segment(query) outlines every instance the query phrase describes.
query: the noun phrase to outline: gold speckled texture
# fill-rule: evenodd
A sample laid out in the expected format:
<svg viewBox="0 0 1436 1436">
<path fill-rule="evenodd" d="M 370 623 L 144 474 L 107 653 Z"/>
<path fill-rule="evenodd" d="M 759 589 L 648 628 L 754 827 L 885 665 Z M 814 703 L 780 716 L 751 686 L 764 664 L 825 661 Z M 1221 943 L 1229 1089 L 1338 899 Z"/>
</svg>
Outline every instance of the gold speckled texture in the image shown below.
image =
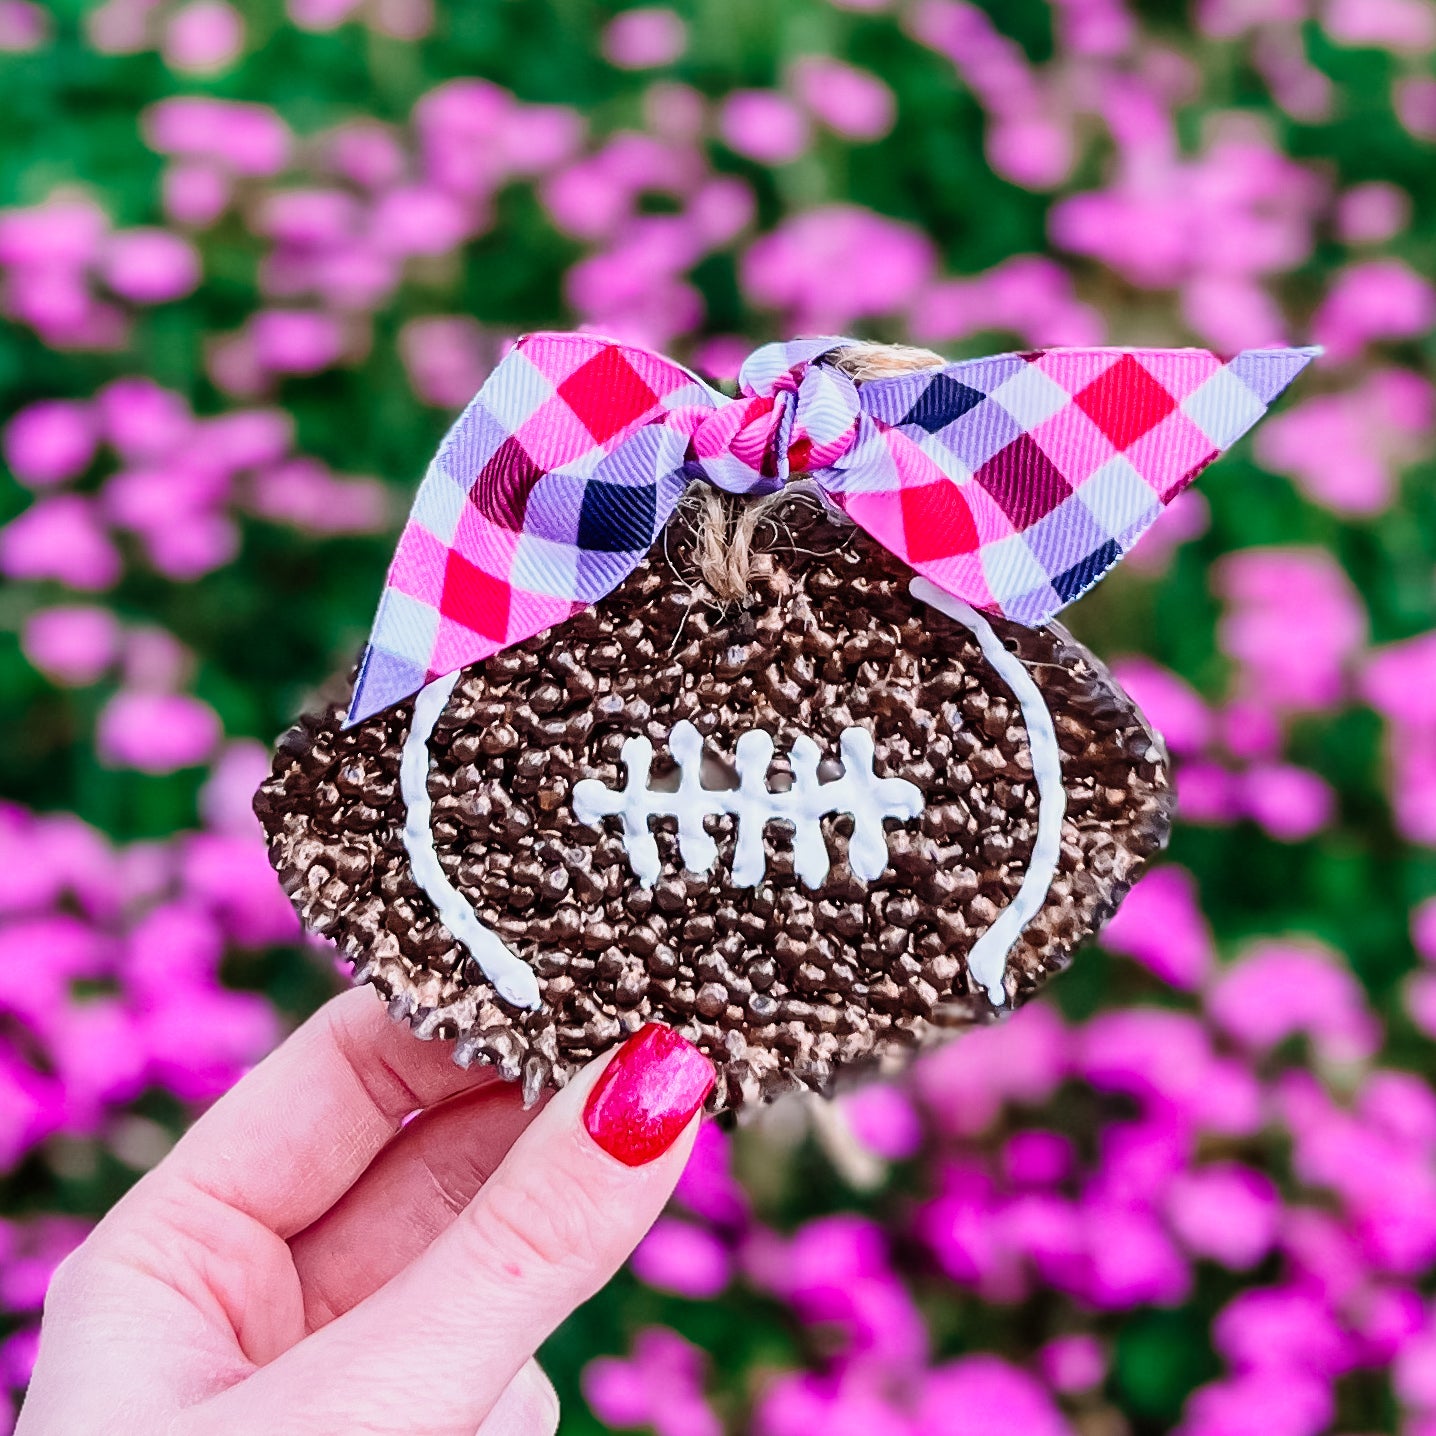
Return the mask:
<svg viewBox="0 0 1436 1436">
<path fill-rule="evenodd" d="M 908 596 L 909 570 L 866 537 L 797 495 L 764 526 L 748 603 L 720 605 L 697 577 L 683 510 L 649 560 L 610 598 L 556 629 L 465 671 L 430 743 L 435 845 L 445 870 L 485 923 L 538 972 L 544 1006 L 529 1014 L 504 1005 L 440 922 L 411 877 L 403 844 L 397 765 L 413 707 L 408 703 L 344 732 L 342 702 L 308 715 L 280 741 L 273 773 L 255 799 L 277 871 L 305 922 L 337 944 L 420 1036 L 454 1038 L 459 1063 L 490 1062 L 534 1096 L 647 1019 L 673 1024 L 708 1052 L 720 1071 L 713 1108 L 750 1106 L 798 1086 L 825 1092 L 844 1070 L 896 1066 L 917 1048 L 998 1014 L 966 970 L 965 953 L 1019 889 L 1036 834 L 1037 794 L 1020 708 L 965 629 Z M 793 738 L 805 732 L 835 758 L 843 728 L 864 725 L 876 739 L 876 773 L 916 782 L 928 801 L 920 820 L 889 824 L 890 868 L 871 884 L 853 877 L 844 858 L 850 818 L 822 820 L 833 866 L 823 887 L 810 891 L 794 877 L 787 829 L 767 828 L 768 876 L 756 889 L 729 885 L 733 819 L 709 819 L 720 857 L 710 876 L 683 872 L 672 819 L 655 822 L 663 874 L 650 890 L 631 873 L 616 818 L 602 831 L 576 822 L 568 798 L 583 776 L 622 786 L 621 743 L 640 732 L 653 740 L 661 777 L 671 727 L 685 717 L 700 730 L 714 759 L 731 764 L 736 737 L 756 726 L 773 734 L 778 774 Z M 1008 959 L 1009 1006 L 1029 998 L 1109 915 L 1169 830 L 1171 794 L 1160 742 L 1091 653 L 1056 626 L 1031 631 L 993 619 L 1000 636 L 1028 665 L 1054 717 L 1068 799 L 1059 871 L 1043 906 Z"/>
</svg>

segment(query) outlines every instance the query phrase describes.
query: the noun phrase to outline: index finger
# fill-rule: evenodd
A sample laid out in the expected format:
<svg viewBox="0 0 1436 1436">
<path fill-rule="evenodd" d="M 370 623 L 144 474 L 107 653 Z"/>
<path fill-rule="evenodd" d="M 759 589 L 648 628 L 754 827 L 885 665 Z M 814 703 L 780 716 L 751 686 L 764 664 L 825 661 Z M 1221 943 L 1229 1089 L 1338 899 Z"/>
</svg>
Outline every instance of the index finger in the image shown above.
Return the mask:
<svg viewBox="0 0 1436 1436">
<path fill-rule="evenodd" d="M 148 1193 L 180 1180 L 258 1221 L 285 1240 L 317 1220 L 355 1182 L 410 1114 L 497 1078 L 490 1068 L 463 1070 L 452 1062 L 452 1044 L 441 1040 L 421 1040 L 389 1018 L 383 1004 L 370 989 L 353 989 L 331 1000 L 212 1106 L 122 1204 L 130 1221 L 143 1216 Z"/>
</svg>

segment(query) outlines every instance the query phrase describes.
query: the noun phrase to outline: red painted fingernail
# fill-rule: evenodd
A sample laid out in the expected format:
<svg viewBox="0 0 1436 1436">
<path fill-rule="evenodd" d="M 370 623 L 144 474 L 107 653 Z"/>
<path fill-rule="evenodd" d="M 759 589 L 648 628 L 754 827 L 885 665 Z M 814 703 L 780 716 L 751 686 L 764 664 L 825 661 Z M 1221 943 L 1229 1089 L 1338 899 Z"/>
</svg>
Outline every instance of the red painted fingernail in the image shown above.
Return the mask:
<svg viewBox="0 0 1436 1436">
<path fill-rule="evenodd" d="M 629 1166 L 641 1166 L 658 1158 L 671 1147 L 711 1091 L 716 1077 L 714 1066 L 698 1048 L 670 1028 L 650 1023 L 628 1038 L 602 1073 L 584 1108 L 584 1125 L 593 1140 L 609 1154 Z"/>
</svg>

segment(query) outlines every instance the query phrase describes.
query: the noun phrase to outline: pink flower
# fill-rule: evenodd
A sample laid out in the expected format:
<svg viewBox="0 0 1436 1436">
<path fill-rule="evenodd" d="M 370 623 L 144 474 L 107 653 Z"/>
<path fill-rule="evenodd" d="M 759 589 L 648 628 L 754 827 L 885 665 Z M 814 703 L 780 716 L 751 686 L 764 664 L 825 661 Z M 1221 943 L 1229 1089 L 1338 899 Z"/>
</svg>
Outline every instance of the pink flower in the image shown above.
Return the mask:
<svg viewBox="0 0 1436 1436">
<path fill-rule="evenodd" d="M 1315 1436 L 1327 1430 L 1335 1409 L 1329 1384 L 1315 1375 L 1277 1370 L 1264 1370 L 1211 1383 L 1197 1389 L 1187 1403 L 1182 1424 L 1177 1429 L 1176 1436 Z"/>
<path fill-rule="evenodd" d="M 372 189 L 391 186 L 403 176 L 407 161 L 405 151 L 391 130 L 376 120 L 362 119 L 343 124 L 329 133 L 325 145 L 326 160 L 335 173 L 362 187 Z"/>
<path fill-rule="evenodd" d="M 1237 821 L 1241 814 L 1238 774 L 1215 762 L 1192 760 L 1182 763 L 1176 772 L 1177 813 L 1183 822 L 1196 825 L 1226 825 Z"/>
<path fill-rule="evenodd" d="M 646 87 L 643 97 L 643 113 L 645 128 L 650 133 L 663 135 L 672 144 L 694 144 L 703 138 L 707 126 L 708 106 L 705 96 L 692 86 L 673 81 L 655 81 Z"/>
<path fill-rule="evenodd" d="M 1357 1098 L 1356 1111 L 1359 1119 L 1403 1145 L 1431 1152 L 1436 1149 L 1436 1092 L 1423 1078 L 1411 1073 L 1388 1070 L 1379 1070 L 1372 1073 L 1363 1084 Z"/>
<path fill-rule="evenodd" d="M 754 220 L 756 204 L 752 190 L 746 182 L 733 176 L 717 176 L 701 185 L 693 195 L 685 218 L 703 244 L 709 247 L 723 246 L 736 239 Z"/>
<path fill-rule="evenodd" d="M 1055 189 L 1068 178 L 1075 160 L 1072 130 L 1062 119 L 1035 112 L 1008 116 L 993 124 L 989 131 L 985 148 L 993 170 L 1015 184 L 1037 191 Z"/>
<path fill-rule="evenodd" d="M 334 365 L 343 354 L 344 338 L 342 324 L 335 317 L 318 311 L 293 309 L 289 310 L 262 310 L 251 319 L 249 331 L 253 340 L 256 359 L 262 368 L 277 374 L 314 374 Z"/>
<path fill-rule="evenodd" d="M 894 1365 L 909 1366 L 921 1361 L 927 1350 L 926 1328 L 909 1294 L 890 1269 L 884 1231 L 865 1218 L 844 1214 L 814 1219 L 798 1229 L 790 1241 L 751 1241 L 744 1260 L 751 1281 L 789 1303 L 804 1323 L 836 1327 L 851 1350 Z"/>
<path fill-rule="evenodd" d="M 51 38 L 52 29 L 50 16 L 40 5 L 31 3 L 27 0 L 0 0 L 0 53 L 28 53 L 42 48 Z"/>
<path fill-rule="evenodd" d="M 469 316 L 423 316 L 409 320 L 399 332 L 399 349 L 414 393 L 422 402 L 442 408 L 460 409 L 472 398 L 491 369 L 497 356 L 494 343 L 486 338 L 481 326 Z"/>
<path fill-rule="evenodd" d="M 1335 816 L 1336 796 L 1329 783 L 1315 772 L 1285 762 L 1255 765 L 1240 778 L 1241 801 L 1246 814 L 1274 838 L 1283 842 L 1298 842 L 1306 840 L 1330 825 Z"/>
<path fill-rule="evenodd" d="M 1183 287 L 1181 309 L 1185 322 L 1209 344 L 1222 351 L 1233 352 L 1244 348 L 1282 345 L 1289 342 L 1288 327 L 1280 306 L 1259 281 L 1247 275 L 1201 273 L 1193 275 Z"/>
<path fill-rule="evenodd" d="M 378 197 L 370 219 L 374 242 L 381 252 L 405 257 L 415 255 L 432 256 L 447 253 L 473 235 L 476 227 L 469 207 L 443 190 L 423 185 L 398 186 Z"/>
<path fill-rule="evenodd" d="M 1062 45 L 1077 55 L 1119 56 L 1131 46 L 1135 26 L 1134 20 L 1119 0 L 1066 0 L 1058 5 L 1055 16 Z"/>
<path fill-rule="evenodd" d="M 176 516 L 174 521 L 151 529 L 142 536 L 150 563 L 158 572 L 176 582 L 190 582 L 231 562 L 239 551 L 240 539 L 238 528 L 228 516 L 211 512 L 192 512 Z"/>
<path fill-rule="evenodd" d="M 790 163 L 806 151 L 810 142 L 809 128 L 803 113 L 787 98 L 772 91 L 744 90 L 731 93 L 722 104 L 719 114 L 719 131 L 724 142 L 734 151 L 760 163 L 771 166 Z"/>
<path fill-rule="evenodd" d="M 89 1225 L 76 1219 L 63 1217 L 40 1217 L 16 1225 L 9 1236 L 8 1247 L 0 1261 L 0 1304 L 9 1312 L 39 1311 L 55 1269 L 80 1243 L 88 1235 Z"/>
<path fill-rule="evenodd" d="M 1265 1052 L 1298 1033 L 1309 1036 L 1324 1061 L 1349 1063 L 1369 1056 L 1380 1042 L 1380 1029 L 1368 1008 L 1359 984 L 1335 954 L 1313 942 L 1281 942 L 1273 940 L 1253 945 L 1242 959 L 1223 972 L 1209 991 L 1207 1006 L 1213 1022 L 1242 1045 Z"/>
<path fill-rule="evenodd" d="M 335 29 L 361 9 L 365 0 L 287 0 L 287 10 L 290 18 L 298 28 L 310 31 L 323 32 Z"/>
<path fill-rule="evenodd" d="M 1193 1283 L 1189 1263 L 1155 1218 L 1139 1206 L 1088 1201 L 1083 1214 L 1090 1235 L 1086 1245 L 1087 1268 L 1075 1294 L 1099 1310 L 1118 1311 L 1141 1305 L 1176 1306 L 1188 1298 Z"/>
<path fill-rule="evenodd" d="M 633 1253 L 630 1264 L 635 1275 L 647 1285 L 695 1300 L 711 1299 L 723 1291 L 731 1278 L 731 1261 L 725 1245 L 709 1229 L 675 1218 L 660 1218 Z"/>
<path fill-rule="evenodd" d="M 1276 105 L 1294 119 L 1307 124 L 1329 122 L 1335 110 L 1335 85 L 1326 73 L 1312 64 L 1308 56 L 1301 27 L 1299 23 L 1260 29 L 1252 41 L 1252 61 L 1264 80 Z"/>
<path fill-rule="evenodd" d="M 1436 79 L 1420 74 L 1403 77 L 1394 84 L 1392 94 L 1393 106 L 1402 125 L 1416 138 L 1429 141 L 1436 138 Z"/>
<path fill-rule="evenodd" d="M 961 279 L 941 279 L 925 287 L 911 302 L 908 324 L 913 340 L 923 343 L 934 343 L 967 338 L 987 330 L 1009 331 L 1034 347 L 1057 345 L 1087 345 L 1101 343 L 1105 327 L 1099 313 L 1076 299 L 1071 274 L 1050 259 L 1035 255 L 1016 255 L 979 275 Z"/>
<path fill-rule="evenodd" d="M 630 186 L 612 173 L 611 168 L 594 158 L 579 162 L 549 179 L 541 190 L 543 202 L 555 224 L 566 233 L 582 239 L 598 239 L 612 236 L 632 209 L 634 194 Z"/>
<path fill-rule="evenodd" d="M 195 427 L 195 442 L 186 455 L 188 461 L 201 467 L 226 473 L 255 468 L 276 462 L 284 457 L 292 447 L 294 435 L 294 420 L 288 413 L 280 409 L 249 409 L 233 411 L 200 421 Z"/>
<path fill-rule="evenodd" d="M 212 707 L 187 694 L 134 691 L 121 691 L 107 702 L 96 723 L 96 747 L 102 762 L 109 767 L 136 769 L 151 774 L 164 774 L 202 763 L 212 754 L 222 735 L 220 722 Z"/>
<path fill-rule="evenodd" d="M 196 289 L 200 279 L 199 255 L 187 240 L 162 229 L 133 229 L 116 234 L 109 241 L 101 261 L 101 270 L 108 287 L 122 297 L 138 304 L 157 304 L 183 297 Z"/>
<path fill-rule="evenodd" d="M 1390 503 L 1400 469 L 1430 453 L 1430 431 L 1436 411 L 1436 392 L 1424 378 L 1407 370 L 1387 369 L 1373 372 L 1355 389 L 1306 399 L 1272 418 L 1256 435 L 1255 453 L 1262 466 L 1292 475 L 1310 498 L 1340 513 L 1367 514 L 1380 511 Z"/>
<path fill-rule="evenodd" d="M 699 373 L 713 380 L 721 382 L 736 380 L 743 364 L 753 347 L 750 341 L 740 335 L 716 335 L 705 339 L 695 348 L 692 358 L 693 365 Z"/>
<path fill-rule="evenodd" d="M 138 1012 L 141 1039 L 153 1080 L 187 1102 L 206 1102 L 225 1091 L 273 1046 L 280 1036 L 276 1014 L 270 1004 L 256 994 L 232 992 L 216 986 L 198 985 L 159 995 Z"/>
<path fill-rule="evenodd" d="M 1176 1175 L 1166 1193 L 1165 1212 L 1175 1234 L 1192 1255 L 1210 1258 L 1233 1270 L 1246 1270 L 1260 1263 L 1275 1242 L 1281 1200 L 1273 1183 L 1265 1174 L 1235 1163 L 1214 1163 Z"/>
<path fill-rule="evenodd" d="M 1352 186 L 1339 197 L 1336 212 L 1336 227 L 1339 238 L 1346 244 L 1383 244 L 1394 238 L 1406 228 L 1410 221 L 1412 204 L 1410 195 L 1397 185 L 1382 181 L 1370 181 Z"/>
<path fill-rule="evenodd" d="M 447 81 L 422 96 L 413 109 L 413 122 L 418 130 L 427 178 L 458 194 L 489 194 L 506 168 L 500 142 L 517 103 L 510 93 L 486 80 L 467 78 Z"/>
<path fill-rule="evenodd" d="M 1436 631 L 1375 650 L 1368 661 L 1361 682 L 1362 697 L 1391 722 L 1410 727 L 1436 727 Z"/>
<path fill-rule="evenodd" d="M 1436 10 L 1422 0 L 1327 0 L 1323 16 L 1323 25 L 1328 35 L 1339 44 L 1354 47 L 1377 47 L 1399 52 L 1423 54 L 1436 48 Z"/>
<path fill-rule="evenodd" d="M 236 175 L 262 177 L 275 175 L 288 164 L 292 138 L 286 123 L 271 109 L 263 105 L 201 97 L 172 97 L 150 106 L 142 115 L 141 128 L 147 143 L 159 153 L 189 158 L 216 160 Z"/>
<path fill-rule="evenodd" d="M 1351 660 L 1364 641 L 1367 623 L 1364 606 L 1337 559 L 1322 549 L 1248 549 L 1224 557 L 1214 572 L 1213 586 L 1228 605 L 1218 629 L 1219 646 L 1242 666 L 1241 689 L 1259 703 L 1284 711 L 1322 710 L 1336 705 L 1344 697 Z"/>
<path fill-rule="evenodd" d="M 676 1200 L 692 1213 L 720 1226 L 735 1227 L 743 1225 L 748 1218 L 748 1200 L 746 1192 L 732 1172 L 730 1139 L 716 1125 L 710 1123 L 701 1127 L 683 1174 L 676 1188 Z"/>
<path fill-rule="evenodd" d="M 1202 0 L 1197 11 L 1197 22 L 1202 32 L 1213 37 L 1227 39 L 1239 37 L 1255 27 L 1302 20 L 1306 14 L 1305 0 Z"/>
<path fill-rule="evenodd" d="M 1071 1044 L 1061 1018 L 1050 1005 L 1034 1004 L 1021 1009 L 1000 1025 L 972 1030 L 962 1041 L 948 1044 L 920 1057 L 913 1069 L 914 1085 L 935 1125 L 945 1132 L 971 1137 L 985 1130 L 999 1117 L 1006 1102 L 1034 1106 L 1046 1101 L 1068 1075 L 1072 1059 Z"/>
<path fill-rule="evenodd" d="M 127 934 L 122 967 L 126 991 L 143 1007 L 164 998 L 165 992 L 213 985 L 224 954 L 224 933 L 212 915 L 190 900 L 163 902 L 149 909 Z"/>
<path fill-rule="evenodd" d="M 817 1431 L 829 1436 L 917 1436 L 915 1424 L 899 1406 L 901 1395 L 890 1390 L 892 1384 L 883 1374 L 864 1364 L 840 1366 L 834 1371 L 819 1374 L 807 1371 L 786 1373 L 767 1383 L 759 1400 L 752 1424 L 753 1436 L 809 1436 Z"/>
<path fill-rule="evenodd" d="M 1213 1325 L 1214 1346 L 1235 1368 L 1295 1372 L 1305 1370 L 1330 1377 L 1340 1372 L 1348 1359 L 1348 1339 L 1325 1302 L 1316 1292 L 1295 1286 L 1249 1289 L 1238 1294 L 1217 1317 Z"/>
<path fill-rule="evenodd" d="M 193 653 L 170 632 L 156 625 L 136 624 L 125 635 L 123 662 L 123 682 L 127 688 L 163 692 L 172 691 L 193 681 L 195 662 Z"/>
<path fill-rule="evenodd" d="M 1103 930 L 1100 939 L 1106 948 L 1127 954 L 1169 985 L 1185 990 L 1200 988 L 1214 966 L 1215 955 L 1211 934 L 1200 907 L 1195 881 L 1186 870 L 1169 864 L 1142 876 L 1130 891 L 1127 898 Z"/>
<path fill-rule="evenodd" d="M 233 189 L 231 179 L 223 169 L 203 161 L 174 163 L 166 169 L 163 180 L 163 205 L 166 216 L 174 223 L 201 229 L 214 224 L 229 206 Z"/>
<path fill-rule="evenodd" d="M 248 506 L 257 515 L 314 534 L 353 534 L 382 532 L 390 518 L 389 491 L 381 480 L 370 478 L 338 478 L 315 460 L 293 459 L 286 463 L 257 474 L 251 483 Z"/>
<path fill-rule="evenodd" d="M 119 553 L 98 518 L 93 500 L 74 495 L 59 495 L 40 500 L 0 530 L 0 569 L 10 578 L 20 580 L 53 580 L 79 590 L 102 590 L 113 586 L 120 577 L 122 566 Z"/>
<path fill-rule="evenodd" d="M 63 1126 L 65 1118 L 63 1089 L 57 1080 L 40 1074 L 10 1051 L 0 1051 L 0 1171 L 9 1172 L 32 1147 Z"/>
<path fill-rule="evenodd" d="M 5 460 L 16 478 L 31 487 L 46 487 L 76 477 L 90 466 L 97 446 L 94 417 L 89 405 L 57 400 L 36 402 L 19 411 L 5 427 L 3 442 Z"/>
<path fill-rule="evenodd" d="M 1176 146 L 1161 141 L 1170 121 L 1146 105 L 1133 105 L 1138 121 L 1135 138 L 1144 141 L 1142 161 L 1124 168 L 1110 188 L 1064 198 L 1052 209 L 1049 226 L 1055 244 L 1099 259 L 1136 284 L 1151 288 L 1175 287 L 1200 277 L 1221 276 L 1236 278 L 1285 271 L 1301 263 L 1311 251 L 1314 218 L 1323 198 L 1323 184 L 1310 172 L 1280 153 L 1267 135 L 1246 121 L 1233 119 L 1216 130 L 1206 151 L 1195 160 L 1182 160 Z M 1192 302 L 1187 303 L 1190 318 L 1203 318 Z"/>
<path fill-rule="evenodd" d="M 994 1355 L 976 1352 L 936 1368 L 928 1375 L 917 1407 L 915 1426 L 925 1436 L 1070 1436 L 1071 1428 L 1051 1398 L 1032 1375 Z"/>
<path fill-rule="evenodd" d="M 1064 1394 L 1075 1394 L 1092 1390 L 1101 1385 L 1106 1376 L 1108 1367 L 1107 1355 L 1097 1338 L 1089 1334 L 1075 1334 L 1056 1338 L 1044 1344 L 1037 1353 L 1038 1365 L 1047 1384 L 1055 1390 Z"/>
<path fill-rule="evenodd" d="M 1436 1037 L 1436 973 L 1424 970 L 1409 974 L 1402 986 L 1402 1001 L 1404 1009 L 1415 1027 L 1428 1037 Z"/>
<path fill-rule="evenodd" d="M 927 281 L 936 262 L 932 243 L 921 231 L 856 206 L 834 205 L 812 210 L 784 222 L 780 228 L 754 242 L 743 257 L 740 271 L 744 288 L 757 305 L 785 312 L 793 328 L 800 332 L 841 332 L 851 321 L 894 312 L 911 302 Z"/>
<path fill-rule="evenodd" d="M 585 124 L 583 116 L 568 107 L 560 105 L 524 105 L 510 112 L 502 126 L 500 140 L 504 157 L 512 175 L 541 176 L 567 162 L 578 152 L 584 140 Z"/>
<path fill-rule="evenodd" d="M 1050 101 L 1020 47 L 997 29 L 983 11 L 960 0 L 924 0 L 909 10 L 905 25 L 916 40 L 948 58 L 991 118 L 986 147 L 989 161 L 998 174 L 1018 184 L 1037 189 L 1054 188 L 1068 175 L 1075 155 L 1070 128 L 1050 112 Z"/>
<path fill-rule="evenodd" d="M 896 99 L 890 87 L 875 75 L 825 56 L 809 55 L 796 60 L 790 72 L 790 83 L 801 104 L 824 125 L 847 138 L 860 141 L 875 141 L 890 133 L 896 119 Z"/>
<path fill-rule="evenodd" d="M 1313 340 L 1326 346 L 1332 359 L 1349 359 L 1358 356 L 1368 343 L 1382 339 L 1407 339 L 1419 337 L 1436 325 L 1436 287 L 1397 259 L 1376 259 L 1356 263 L 1339 273 L 1311 325 Z"/>
<path fill-rule="evenodd" d="M 922 1132 L 920 1120 L 906 1093 L 887 1083 L 869 1082 L 836 1100 L 838 1108 L 859 1143 L 875 1156 L 888 1161 L 901 1161 L 913 1156 L 921 1144 Z"/>
<path fill-rule="evenodd" d="M 663 67 L 671 64 L 681 57 L 687 45 L 686 25 L 673 10 L 663 7 L 645 7 L 623 12 L 608 23 L 602 37 L 602 52 L 614 66 L 629 70 L 643 70 Z"/>
<path fill-rule="evenodd" d="M 1424 1327 L 1396 1358 L 1392 1378 L 1392 1384 L 1396 1394 L 1403 1405 L 1427 1412 L 1436 1411 L 1436 1328 L 1428 1316 Z"/>
<path fill-rule="evenodd" d="M 1411 914 L 1411 935 L 1413 944 L 1422 960 L 1428 963 L 1436 964 L 1436 898 L 1429 898 L 1417 906 Z"/>
<path fill-rule="evenodd" d="M 128 462 L 146 462 L 171 455 L 193 431 L 193 420 L 187 403 L 182 396 L 145 378 L 134 377 L 116 380 L 100 390 L 96 397 L 103 432 L 110 445 Z"/>
<path fill-rule="evenodd" d="M 241 945 L 257 947 L 296 940 L 300 932 L 299 921 L 274 875 L 261 836 L 213 832 L 196 834 L 185 840 L 181 857 L 184 888 L 222 918 L 233 940 Z"/>
<path fill-rule="evenodd" d="M 1201 1112 L 1215 1060 L 1207 1033 L 1197 1019 L 1184 1013 L 1145 1007 L 1100 1012 L 1081 1029 L 1079 1040 L 1081 1069 L 1090 1083 L 1099 1091 L 1122 1093 L 1197 1117 Z"/>
<path fill-rule="evenodd" d="M 340 243 L 358 232 L 361 216 L 361 205 L 356 197 L 338 188 L 299 188 L 272 192 L 264 197 L 252 220 L 252 227 L 256 233 L 288 245 L 306 248 L 319 248 Z"/>
<path fill-rule="evenodd" d="M 172 69 L 190 74 L 209 75 L 223 71 L 238 59 L 244 47 L 245 29 L 241 14 L 223 0 L 190 0 L 168 18 L 161 47 L 164 60 Z"/>
<path fill-rule="evenodd" d="M 156 13 L 163 0 L 105 0 L 100 4 L 86 11 L 83 22 L 86 38 L 93 49 L 102 54 L 111 55 L 135 54 L 153 48 Z"/>
<path fill-rule="evenodd" d="M 375 32 L 397 40 L 414 41 L 421 39 L 432 30 L 434 19 L 433 0 L 371 0 L 372 10 L 370 25 Z"/>
<path fill-rule="evenodd" d="M 240 739 L 229 743 L 223 748 L 200 794 L 199 809 L 206 826 L 220 832 L 254 835 L 257 827 L 252 805 L 257 788 L 270 773 L 271 761 L 268 749 L 256 740 Z"/>
<path fill-rule="evenodd" d="M 653 1326 L 637 1334 L 629 1361 L 605 1356 L 587 1363 L 581 1377 L 584 1398 L 603 1424 L 618 1429 L 648 1427 L 658 1436 L 722 1436 L 723 1426 L 702 1395 L 709 1364 L 703 1352 L 669 1329 Z"/>
<path fill-rule="evenodd" d="M 120 633 L 118 621 L 108 609 L 87 605 L 69 605 L 38 610 L 26 620 L 21 637 L 22 650 L 32 665 L 54 682 L 67 686 L 83 686 L 95 683 L 118 658 Z"/>
<path fill-rule="evenodd" d="M 1015 1133 L 1009 1138 L 1002 1152 L 1003 1173 L 1008 1183 L 1015 1187 L 1056 1185 L 1069 1178 L 1075 1166 L 1075 1154 L 1072 1141 L 1061 1133 L 1043 1130 L 1024 1130 Z"/>
<path fill-rule="evenodd" d="M 27 208 L 0 210 L 0 265 L 31 266 L 37 269 L 79 269 L 93 262 L 109 229 L 109 219 L 100 207 L 88 199 L 55 197 L 42 204 Z"/>
</svg>

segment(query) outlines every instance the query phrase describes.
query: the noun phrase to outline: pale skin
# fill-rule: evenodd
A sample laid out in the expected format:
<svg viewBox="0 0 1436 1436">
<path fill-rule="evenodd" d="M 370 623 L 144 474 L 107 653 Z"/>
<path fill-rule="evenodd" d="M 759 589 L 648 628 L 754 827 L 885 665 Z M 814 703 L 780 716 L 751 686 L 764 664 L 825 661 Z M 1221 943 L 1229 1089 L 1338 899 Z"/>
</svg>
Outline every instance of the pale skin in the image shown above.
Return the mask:
<svg viewBox="0 0 1436 1436">
<path fill-rule="evenodd" d="M 483 1070 L 461 1071 L 443 1043 L 420 1041 L 389 1020 L 371 990 L 357 990 L 333 999 L 199 1120 L 168 1156 L 130 1191 L 58 1270 L 46 1302 L 39 1359 L 16 1436 L 250 1436 L 267 1430 L 297 1436 L 542 1436 L 558 1428 L 558 1403 L 533 1354 L 557 1325 L 613 1275 L 662 1209 L 692 1148 L 698 1116 L 667 1152 L 643 1166 L 627 1167 L 594 1144 L 580 1120 L 585 1099 L 611 1054 L 598 1058 L 539 1111 L 525 1113 L 516 1087 Z"/>
</svg>

